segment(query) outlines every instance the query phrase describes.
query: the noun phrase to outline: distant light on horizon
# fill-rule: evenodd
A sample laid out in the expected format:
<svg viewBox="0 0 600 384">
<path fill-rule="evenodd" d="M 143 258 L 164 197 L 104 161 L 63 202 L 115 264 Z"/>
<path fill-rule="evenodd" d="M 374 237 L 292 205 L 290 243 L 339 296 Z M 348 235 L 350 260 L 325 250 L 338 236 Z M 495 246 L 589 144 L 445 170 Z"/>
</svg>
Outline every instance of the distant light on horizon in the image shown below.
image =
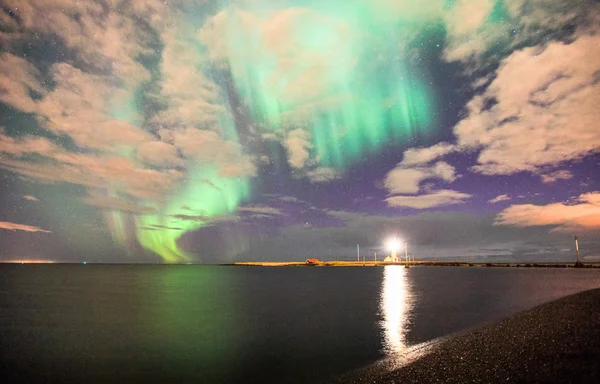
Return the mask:
<svg viewBox="0 0 600 384">
<path fill-rule="evenodd" d="M 51 260 L 44 260 L 38 259 L 40 260 L 24 259 L 16 259 L 14 260 L 2 260 L 1 263 L 5 263 L 26 264 L 44 264 L 55 263 L 55 261 Z"/>
<path fill-rule="evenodd" d="M 397 238 L 392 238 L 388 240 L 386 244 L 386 248 L 391 252 L 395 252 L 398 251 L 402 242 L 402 241 Z"/>
</svg>

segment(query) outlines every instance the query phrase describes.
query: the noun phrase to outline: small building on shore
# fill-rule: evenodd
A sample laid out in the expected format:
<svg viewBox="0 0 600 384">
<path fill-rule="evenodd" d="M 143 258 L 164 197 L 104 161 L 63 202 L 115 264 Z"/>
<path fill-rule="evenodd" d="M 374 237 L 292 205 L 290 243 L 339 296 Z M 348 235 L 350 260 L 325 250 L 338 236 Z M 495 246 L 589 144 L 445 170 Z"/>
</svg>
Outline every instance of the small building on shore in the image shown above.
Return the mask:
<svg viewBox="0 0 600 384">
<path fill-rule="evenodd" d="M 308 265 L 316 265 L 320 263 L 320 260 L 316 258 L 309 258 L 304 262 Z"/>
</svg>

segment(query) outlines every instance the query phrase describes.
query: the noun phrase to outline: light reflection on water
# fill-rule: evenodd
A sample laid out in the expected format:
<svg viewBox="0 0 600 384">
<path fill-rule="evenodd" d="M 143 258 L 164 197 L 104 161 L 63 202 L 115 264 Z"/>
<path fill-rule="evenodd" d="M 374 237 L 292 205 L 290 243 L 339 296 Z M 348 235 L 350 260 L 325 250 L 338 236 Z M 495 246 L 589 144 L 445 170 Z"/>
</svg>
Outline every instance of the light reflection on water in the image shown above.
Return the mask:
<svg viewBox="0 0 600 384">
<path fill-rule="evenodd" d="M 384 352 L 387 354 L 394 354 L 403 353 L 407 351 L 406 334 L 409 324 L 409 315 L 413 302 L 412 287 L 408 280 L 406 269 L 402 266 L 385 266 L 382 284 L 380 303 L 381 312 L 383 315 L 382 325 L 384 337 Z"/>
</svg>

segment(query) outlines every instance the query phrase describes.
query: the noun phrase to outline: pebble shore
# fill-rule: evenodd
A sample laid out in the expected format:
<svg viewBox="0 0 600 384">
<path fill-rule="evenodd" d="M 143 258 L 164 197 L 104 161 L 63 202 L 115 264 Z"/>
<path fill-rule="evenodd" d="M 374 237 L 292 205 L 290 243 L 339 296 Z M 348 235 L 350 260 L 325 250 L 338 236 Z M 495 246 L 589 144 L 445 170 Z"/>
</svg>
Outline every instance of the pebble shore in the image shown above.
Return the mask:
<svg viewBox="0 0 600 384">
<path fill-rule="evenodd" d="M 514 315 L 498 323 L 441 342 L 433 347 L 426 355 L 403 367 L 392 371 L 369 369 L 342 378 L 334 383 L 385 383 L 394 384 L 417 383 L 600 383 L 600 289 L 595 289 L 566 297 Z"/>
</svg>

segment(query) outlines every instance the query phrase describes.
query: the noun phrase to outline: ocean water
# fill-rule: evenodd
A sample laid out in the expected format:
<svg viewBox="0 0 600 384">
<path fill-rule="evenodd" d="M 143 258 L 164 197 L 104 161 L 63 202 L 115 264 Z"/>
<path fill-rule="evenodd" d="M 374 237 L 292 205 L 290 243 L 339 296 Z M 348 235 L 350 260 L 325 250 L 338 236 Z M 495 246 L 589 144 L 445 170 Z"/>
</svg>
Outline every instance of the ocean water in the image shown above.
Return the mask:
<svg viewBox="0 0 600 384">
<path fill-rule="evenodd" d="M 515 312 L 573 293 L 600 286 L 600 270 L 437 267 L 293 267 L 271 268 L 180 265 L 0 265 L 0 376 L 3 382 L 181 382 L 208 383 L 318 383 L 405 351 L 413 346 L 501 319 Z"/>
</svg>

